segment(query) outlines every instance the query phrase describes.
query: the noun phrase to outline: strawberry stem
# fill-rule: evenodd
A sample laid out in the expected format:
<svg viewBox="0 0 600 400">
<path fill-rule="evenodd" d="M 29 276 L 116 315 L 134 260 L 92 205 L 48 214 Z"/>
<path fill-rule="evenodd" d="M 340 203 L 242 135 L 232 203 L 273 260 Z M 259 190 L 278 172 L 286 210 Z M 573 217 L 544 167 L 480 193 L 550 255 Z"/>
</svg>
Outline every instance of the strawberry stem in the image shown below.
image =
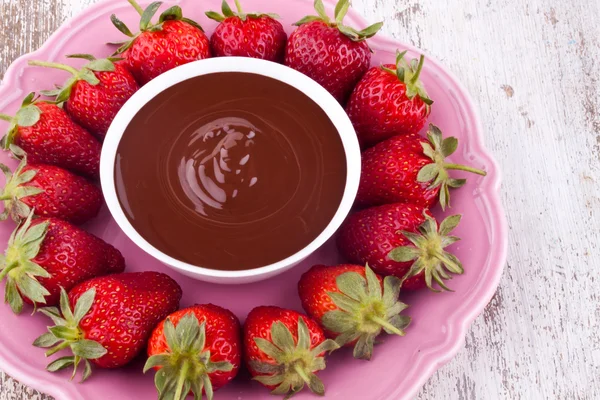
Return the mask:
<svg viewBox="0 0 600 400">
<path fill-rule="evenodd" d="M 2 281 L 10 271 L 18 266 L 19 264 L 18 262 L 14 262 L 10 264 L 5 268 L 5 269 L 0 272 L 0 281 Z"/>
<path fill-rule="evenodd" d="M 239 14 L 243 14 L 243 11 L 240 3 L 239 0 L 235 0 L 235 3 L 237 10 Z"/>
<path fill-rule="evenodd" d="M 144 12 L 143 8 L 134 0 L 127 0 L 135 9 L 139 14 L 141 16 Z"/>
<path fill-rule="evenodd" d="M 63 64 L 55 63 L 51 62 L 37 61 L 33 60 L 35 61 L 29 61 L 29 63 L 28 64 L 32 66 L 36 66 L 52 68 L 63 70 L 71 73 L 74 75 L 78 74 L 78 70 L 70 66 Z"/>
<path fill-rule="evenodd" d="M 0 120 L 4 120 L 5 121 L 10 122 L 12 121 L 12 117 L 8 115 L 4 114 L 0 114 Z"/>
<path fill-rule="evenodd" d="M 444 168 L 450 170 L 459 170 L 473 173 L 477 174 L 481 176 L 486 176 L 487 174 L 485 171 L 470 167 L 458 164 L 444 164 Z"/>
<path fill-rule="evenodd" d="M 298 363 L 295 363 L 294 365 L 294 369 L 302 379 L 307 385 L 310 385 L 310 379 L 308 376 Z"/>
<path fill-rule="evenodd" d="M 404 333 L 398 329 L 382 318 L 373 315 L 368 317 L 371 321 L 378 324 L 389 331 L 395 333 L 395 334 L 400 336 L 404 336 Z"/>
<path fill-rule="evenodd" d="M 184 361 L 180 371 L 175 394 L 174 399 L 181 399 L 184 385 L 187 378 L 190 365 L 188 360 Z"/>
<path fill-rule="evenodd" d="M 419 60 L 419 64 L 418 65 L 417 70 L 413 76 L 411 80 L 411 84 L 415 85 L 418 81 L 423 68 L 425 59 L 424 55 L 421 55 Z"/>
</svg>

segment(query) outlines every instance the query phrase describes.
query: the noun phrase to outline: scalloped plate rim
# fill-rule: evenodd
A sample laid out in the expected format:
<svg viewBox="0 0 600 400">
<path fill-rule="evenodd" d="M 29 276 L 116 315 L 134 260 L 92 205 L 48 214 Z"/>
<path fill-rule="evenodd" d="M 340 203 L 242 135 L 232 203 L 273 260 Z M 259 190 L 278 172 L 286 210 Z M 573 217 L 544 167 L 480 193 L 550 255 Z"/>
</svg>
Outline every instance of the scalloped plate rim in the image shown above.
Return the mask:
<svg viewBox="0 0 600 400">
<path fill-rule="evenodd" d="M 480 315 L 497 290 L 506 263 L 508 242 L 508 228 L 505 213 L 500 199 L 501 171 L 496 161 L 483 144 L 483 127 L 476 107 L 469 93 L 459 79 L 434 57 L 412 45 L 403 43 L 393 38 L 379 35 L 370 40 L 370 46 L 375 50 L 385 50 L 393 52 L 399 47 L 407 48 L 413 52 L 425 53 L 429 64 L 433 64 L 441 72 L 455 85 L 463 103 L 473 111 L 470 116 L 476 129 L 470 133 L 467 148 L 468 153 L 483 161 L 490 172 L 485 182 L 480 186 L 482 190 L 481 197 L 487 200 L 486 215 L 493 226 L 492 230 L 498 234 L 497 246 L 491 253 L 498 260 L 492 263 L 496 268 L 489 268 L 483 274 L 485 285 L 480 285 L 473 295 L 477 300 L 461 307 L 448 318 L 447 323 L 449 332 L 447 340 L 435 349 L 422 353 L 416 364 L 419 368 L 412 367 L 412 371 L 419 370 L 408 389 L 404 388 L 402 393 L 394 392 L 389 394 L 388 399 L 413 398 L 434 372 L 447 363 L 457 354 L 465 340 L 467 331 L 476 317 Z M 46 372 L 35 369 L 25 364 L 19 364 L 12 354 L 0 346 L 0 364 L 4 372 L 20 382 L 54 397 L 74 399 L 82 397 L 76 385 L 59 385 L 45 379 Z M 123 0 L 103 0 L 87 7 L 66 21 L 36 50 L 18 57 L 8 68 L 0 85 L 0 95 L 5 95 L 9 88 L 8 82 L 13 81 L 23 63 L 37 55 L 46 52 L 70 26 L 86 16 L 108 7 L 113 7 Z M 361 24 L 366 25 L 368 21 L 352 10 L 348 17 Z M 7 95 L 3 103 L 12 101 L 15 96 L 22 96 L 23 91 L 20 89 Z M 324 0 L 331 8 L 335 0 Z M 303 2 L 309 0 L 293 0 Z"/>
</svg>

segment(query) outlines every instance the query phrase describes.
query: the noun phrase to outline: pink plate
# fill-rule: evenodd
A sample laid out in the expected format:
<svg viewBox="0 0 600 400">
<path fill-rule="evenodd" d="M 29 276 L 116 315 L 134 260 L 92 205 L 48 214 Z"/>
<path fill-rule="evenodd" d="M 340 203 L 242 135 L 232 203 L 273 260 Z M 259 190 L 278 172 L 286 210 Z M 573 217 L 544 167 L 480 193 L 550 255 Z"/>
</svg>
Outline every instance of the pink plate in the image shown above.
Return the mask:
<svg viewBox="0 0 600 400">
<path fill-rule="evenodd" d="M 460 349 L 468 326 L 484 308 L 496 290 L 506 259 L 507 227 L 499 196 L 500 170 L 483 145 L 483 131 L 470 98 L 457 79 L 432 58 L 428 58 L 422 78 L 435 102 L 431 119 L 447 134 L 456 136 L 462 141 L 453 161 L 485 169 L 489 175 L 484 178 L 469 176 L 469 182 L 462 190 L 454 191 L 452 212 L 465 214 L 456 234 L 464 239 L 452 249 L 465 265 L 466 273 L 449 282 L 455 292 L 438 294 L 425 291 L 414 294 L 403 294 L 403 300 L 411 305 L 408 312 L 414 319 L 405 338 L 388 337 L 377 347 L 372 362 L 354 360 L 349 352 L 341 351 L 329 358 L 328 367 L 321 375 L 326 386 L 327 398 L 364 399 L 411 399 L 431 375 Z M 45 331 L 46 321 L 42 316 L 13 315 L 7 305 L 0 308 L 0 368 L 22 382 L 59 399 L 147 399 L 156 397 L 151 374 L 142 375 L 143 359 L 123 370 L 114 371 L 98 370 L 86 384 L 70 382 L 68 373 L 51 374 L 43 369 L 47 362 L 42 351 L 31 346 L 34 338 Z M 271 304 L 301 310 L 295 287 L 301 274 L 312 265 L 319 263 L 333 264 L 340 261 L 333 244 L 329 242 L 305 262 L 291 271 L 267 281 L 246 286 L 221 286 L 194 281 L 172 272 L 138 248 L 122 233 L 105 208 L 100 217 L 88 226 L 89 230 L 119 248 L 126 258 L 129 271 L 155 270 L 168 272 L 182 285 L 185 294 L 181 306 L 211 302 L 230 308 L 243 321 L 248 311 L 255 306 Z M 103 43 L 124 39 L 111 24 L 108 16 L 114 12 L 134 29 L 140 19 L 125 0 L 108 0 L 92 7 L 60 28 L 41 49 L 18 59 L 7 71 L 0 93 L 0 111 L 14 114 L 25 94 L 64 82 L 67 73 L 26 66 L 29 59 L 64 61 L 63 54 L 90 53 L 100 56 L 109 54 L 112 48 Z M 291 31 L 293 22 L 308 14 L 314 14 L 311 0 L 243 0 L 247 11 L 259 10 L 279 13 L 285 26 Z M 270 393 L 242 373 L 235 382 L 217 393 L 217 399 L 271 399 Z M 204 10 L 219 10 L 220 0 L 180 0 L 167 3 L 180 3 L 186 16 L 198 20 L 210 34 L 216 24 L 204 17 Z M 411 57 L 419 53 L 417 48 L 378 36 L 369 42 L 375 51 L 372 63 L 393 62 L 396 48 L 410 49 Z M 0 241 L 5 244 L 14 226 L 10 221 L 0 225 Z M 368 24 L 352 10 L 346 23 L 362 27 Z M 13 167 L 17 164 L 2 152 L 0 161 Z M 328 12 L 333 13 L 334 0 L 326 0 Z M 296 399 L 315 398 L 310 393 L 302 392 Z M 4 122 L 0 130 L 7 128 Z"/>
</svg>

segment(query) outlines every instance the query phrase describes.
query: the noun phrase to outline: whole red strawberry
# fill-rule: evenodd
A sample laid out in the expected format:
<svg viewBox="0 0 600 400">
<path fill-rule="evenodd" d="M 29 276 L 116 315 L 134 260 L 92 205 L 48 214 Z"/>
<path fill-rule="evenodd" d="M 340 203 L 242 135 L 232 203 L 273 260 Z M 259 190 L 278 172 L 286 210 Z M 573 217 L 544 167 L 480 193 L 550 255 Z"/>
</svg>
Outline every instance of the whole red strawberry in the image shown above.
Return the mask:
<svg viewBox="0 0 600 400">
<path fill-rule="evenodd" d="M 5 300 L 16 314 L 21 312 L 24 301 L 30 304 L 54 306 L 58 304 L 61 287 L 69 290 L 79 283 L 98 276 L 123 272 L 125 268 L 124 258 L 117 249 L 93 235 L 67 222 L 53 218 L 39 218 L 32 221 L 33 213 L 11 234 L 7 249 L 0 265 L 0 281 L 6 277 Z"/>
<path fill-rule="evenodd" d="M 363 147 L 367 147 L 396 135 L 418 133 L 425 125 L 433 104 L 419 78 L 424 64 L 424 56 L 420 55 L 420 61 L 414 60 L 409 64 L 405 59 L 406 52 L 398 53 L 396 65 L 391 64 L 373 68 L 369 70 L 355 87 L 347 105 L 346 110 L 356 130 L 360 142 Z"/>
<path fill-rule="evenodd" d="M 6 219 L 9 215 L 17 222 L 27 217 L 33 208 L 36 216 L 58 218 L 76 224 L 81 224 L 95 217 L 98 213 L 103 203 L 102 191 L 84 178 L 57 167 L 48 165 L 28 163 L 25 155 L 13 174 L 8 167 L 2 164 L 0 166 L 6 177 L 6 184 L 0 195 L 0 199 L 4 200 L 4 211 L 0 216 L 0 220 Z"/>
<path fill-rule="evenodd" d="M 130 38 L 114 54 L 122 54 L 129 69 L 133 74 L 139 84 L 143 85 L 161 74 L 178 66 L 194 61 L 211 57 L 209 41 L 202 29 L 196 22 L 183 17 L 181 8 L 177 6 L 172 6 L 160 15 L 158 23 L 154 24 L 151 20 L 163 2 L 153 2 L 144 10 L 133 0 L 128 0 L 136 9 L 141 17 L 140 32 L 133 34 L 126 25 L 113 14 L 111 19 L 116 28 Z"/>
<path fill-rule="evenodd" d="M 222 15 L 212 11 L 206 12 L 207 17 L 220 22 L 211 37 L 210 43 L 213 56 L 236 56 L 256 58 L 276 62 L 283 62 L 287 37 L 282 25 L 275 19 L 279 17 L 275 14 L 251 13 L 244 13 L 238 0 L 235 1 L 238 13 L 233 13 L 226 0 L 222 4 Z"/>
<path fill-rule="evenodd" d="M 411 321 L 410 317 L 399 315 L 408 306 L 398 300 L 401 284 L 400 278 L 388 276 L 383 279 L 374 273 L 369 266 L 347 265 L 329 266 L 317 265 L 302 275 L 298 285 L 299 294 L 303 307 L 307 314 L 320 324 L 328 337 L 334 338 L 339 345 L 354 346 L 354 358 L 371 359 L 375 339 L 383 332 L 404 336 L 404 331 Z"/>
<path fill-rule="evenodd" d="M 435 292 L 434 281 L 444 290 L 450 290 L 443 281 L 452 277 L 448 274 L 460 274 L 464 272 L 462 265 L 456 257 L 443 249 L 461 239 L 449 235 L 460 222 L 461 216 L 457 215 L 446 218 L 439 227 L 435 219 L 421 206 L 401 203 L 370 208 L 351 215 L 341 227 L 338 238 L 338 247 L 342 255 L 351 262 L 359 264 L 367 264 L 376 272 L 384 276 L 393 275 L 403 280 L 402 287 L 409 290 L 421 289 L 426 286 Z"/>
<path fill-rule="evenodd" d="M 14 145 L 19 147 L 27 154 L 31 163 L 54 165 L 93 179 L 99 178 L 99 168 L 101 145 L 91 134 L 72 121 L 66 112 L 55 104 L 35 100 L 35 93 L 30 93 L 24 100 L 21 108 L 14 117 L 0 114 L 0 119 L 10 121 L 10 126 L 6 135 L 2 138 L 1 145 L 4 149 L 16 151 Z"/>
<path fill-rule="evenodd" d="M 85 365 L 82 382 L 91 375 L 90 361 L 101 368 L 119 368 L 129 363 L 143 350 L 152 331 L 167 315 L 177 310 L 182 294 L 180 286 L 169 276 L 158 272 L 142 272 L 110 275 L 89 280 L 73 288 L 68 295 L 65 290 L 61 290 L 60 309 L 51 307 L 39 310 L 52 319 L 56 325 L 48 328 L 49 332 L 39 337 L 33 344 L 38 347 L 50 348 L 45 354 L 49 356 L 68 347 L 74 356 L 61 357 L 49 364 L 47 369 L 52 372 L 72 366 L 74 377 L 81 362 Z"/>
<path fill-rule="evenodd" d="M 139 88 L 132 74 L 115 58 L 97 59 L 93 55 L 77 54 L 66 57 L 86 59 L 90 61 L 79 70 L 67 65 L 49 62 L 37 61 L 30 61 L 28 65 L 56 68 L 70 72 L 73 76 L 60 88 L 55 90 L 42 92 L 43 94 L 56 97 L 55 101 L 59 104 L 64 103 L 66 111 L 76 123 L 83 127 L 100 139 L 103 140 L 115 116 L 124 104 Z"/>
<path fill-rule="evenodd" d="M 466 179 L 452 179 L 449 174 L 449 170 L 460 170 L 474 173 L 485 176 L 486 172 L 466 166 L 446 162 L 446 158 L 453 154 L 457 149 L 458 141 L 455 137 L 443 138 L 441 130 L 434 125 L 430 125 L 426 140 L 414 133 L 396 136 L 378 144 L 364 152 L 362 156 L 362 172 L 360 185 L 356 201 L 359 206 L 370 206 L 402 202 L 411 203 L 426 208 L 431 208 L 439 200 L 443 210 L 450 205 L 450 188 L 460 188 L 466 183 Z"/>
<path fill-rule="evenodd" d="M 303 73 L 319 83 L 333 95 L 339 102 L 344 103 L 357 83 L 370 66 L 371 56 L 371 51 L 365 40 L 375 35 L 382 27 L 383 23 L 377 23 L 361 31 L 356 30 L 343 24 L 343 20 L 346 15 L 350 5 L 350 0 L 340 0 L 335 9 L 335 20 L 331 21 L 327 15 L 322 0 L 315 0 L 315 6 L 318 16 L 307 16 L 294 25 L 300 26 L 291 34 L 287 46 L 285 60 L 286 65 Z"/>
<path fill-rule="evenodd" d="M 305 384 L 316 394 L 324 395 L 324 385 L 316 375 L 318 371 L 325 369 L 325 353 L 335 350 L 340 347 L 335 341 L 325 338 L 324 333 L 316 322 L 297 312 L 276 307 L 257 307 L 250 312 L 244 325 L 244 337 L 245 361 L 253 378 L 271 390 L 273 394 L 290 396 L 302 390 Z"/>
<path fill-rule="evenodd" d="M 148 342 L 148 352 L 149 358 L 144 368 L 144 372 L 152 368 L 158 371 L 155 381 L 160 398 L 183 399 L 190 391 L 198 400 L 205 392 L 207 399 L 212 400 L 214 392 L 234 379 L 240 368 L 242 350 L 239 319 L 228 310 L 212 304 L 206 305 L 197 305 L 175 312 L 162 321 L 154 331 Z"/>
</svg>

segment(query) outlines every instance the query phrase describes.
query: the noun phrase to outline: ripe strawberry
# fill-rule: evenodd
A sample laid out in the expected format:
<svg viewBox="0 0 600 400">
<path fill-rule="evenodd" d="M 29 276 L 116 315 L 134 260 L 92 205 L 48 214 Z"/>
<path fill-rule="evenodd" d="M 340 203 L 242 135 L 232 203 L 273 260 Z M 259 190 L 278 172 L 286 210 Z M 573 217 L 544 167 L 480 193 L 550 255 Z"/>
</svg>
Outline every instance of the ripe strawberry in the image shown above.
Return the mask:
<svg viewBox="0 0 600 400">
<path fill-rule="evenodd" d="M 161 74 L 178 66 L 194 61 L 210 57 L 210 50 L 209 41 L 202 29 L 196 22 L 183 17 L 181 7 L 173 6 L 161 14 L 158 23 L 154 24 L 150 21 L 163 2 L 153 2 L 144 10 L 133 0 L 128 0 L 141 15 L 140 32 L 133 34 L 124 23 L 113 14 L 111 19 L 116 28 L 130 38 L 114 54 L 122 54 L 129 69 L 133 74 L 139 84 L 143 85 Z"/>
<path fill-rule="evenodd" d="M 316 322 L 297 312 L 276 307 L 257 307 L 250 312 L 244 325 L 244 335 L 245 361 L 253 379 L 272 390 L 272 394 L 290 396 L 302 390 L 305 384 L 316 394 L 324 395 L 324 385 L 316 375 L 318 371 L 325 369 L 325 353 L 338 349 L 339 345 L 334 340 L 326 339 L 323 332 Z"/>
<path fill-rule="evenodd" d="M 160 323 L 153 333 L 148 344 L 148 352 L 149 358 L 144 368 L 144 372 L 152 368 L 158 371 L 155 380 L 160 398 L 184 399 L 190 391 L 199 400 L 204 392 L 209 400 L 213 399 L 213 392 L 224 386 L 236 377 L 240 367 L 242 350 L 239 319 L 228 310 L 212 304 L 197 305 L 176 312 Z"/>
<path fill-rule="evenodd" d="M 90 361 L 102 368 L 118 368 L 127 364 L 142 351 L 154 327 L 169 314 L 177 310 L 182 294 L 180 286 L 169 276 L 158 272 L 143 272 L 110 275 L 89 280 L 73 288 L 68 294 L 63 288 L 60 297 L 60 310 L 52 306 L 39 310 L 52 319 L 56 325 L 48 328 L 49 332 L 36 339 L 33 346 L 49 348 L 45 355 L 49 356 L 69 347 L 73 355 L 59 358 L 48 365 L 47 369 L 52 372 L 73 366 L 73 378 L 81 361 L 85 364 L 82 381 L 88 378 L 91 373 Z"/>
<path fill-rule="evenodd" d="M 6 150 L 14 150 L 14 146 L 18 146 L 27 154 L 31 163 L 54 165 L 93 179 L 99 178 L 99 168 L 101 145 L 91 134 L 73 122 L 65 111 L 54 104 L 35 100 L 35 93 L 30 93 L 23 101 L 21 109 L 12 117 L 0 113 L 0 119 L 10 121 L 10 126 L 6 135 L 2 138 L 1 145 Z"/>
<path fill-rule="evenodd" d="M 411 321 L 410 317 L 399 315 L 408 306 L 398 300 L 402 281 L 396 277 L 388 276 L 383 279 L 374 273 L 369 266 L 347 265 L 330 266 L 318 265 L 313 267 L 302 276 L 297 287 L 304 311 L 322 326 L 327 336 L 335 339 L 339 345 L 354 346 L 354 357 L 369 360 L 372 355 L 374 340 L 383 332 L 404 336 L 404 331 Z"/>
<path fill-rule="evenodd" d="M 17 222 L 27 217 L 33 208 L 36 216 L 58 218 L 76 224 L 81 224 L 95 217 L 98 213 L 103 203 L 102 191 L 83 177 L 78 176 L 58 167 L 39 164 L 29 164 L 25 155 L 13 174 L 7 166 L 0 164 L 0 168 L 6 176 L 6 185 L 0 195 L 0 199 L 4 201 L 4 211 L 0 216 L 0 220 L 6 219 L 10 215 Z"/>
<path fill-rule="evenodd" d="M 384 23 L 377 23 L 361 31 L 356 30 L 343 24 L 343 20 L 346 15 L 350 5 L 350 0 L 340 0 L 335 9 L 335 21 L 331 21 L 327 15 L 322 0 L 315 0 L 315 6 L 318 16 L 307 16 L 294 25 L 300 26 L 290 35 L 286 50 L 285 65 L 302 72 L 320 84 L 326 89 L 341 103 L 345 103 L 353 88 L 370 66 L 371 56 L 371 51 L 365 40 L 375 35 L 381 28 Z"/>
<path fill-rule="evenodd" d="M 429 97 L 419 77 L 424 64 L 424 56 L 420 55 L 420 61 L 414 60 L 409 64 L 405 59 L 406 51 L 397 55 L 396 65 L 391 64 L 373 68 L 368 71 L 356 86 L 349 100 L 346 110 L 356 130 L 360 142 L 363 147 L 367 147 L 396 135 L 418 133 L 424 126 L 430 113 L 433 102 Z"/>
<path fill-rule="evenodd" d="M 9 304 L 14 313 L 22 312 L 23 301 L 30 304 L 43 304 L 51 306 L 57 305 L 61 288 L 69 290 L 83 281 L 105 274 L 123 272 L 125 268 L 124 258 L 118 250 L 95 236 L 64 221 L 53 218 L 39 218 L 32 221 L 33 213 L 30 213 L 27 219 L 11 235 L 7 249 L 0 265 L 0 281 L 6 277 L 5 301 Z"/>
<path fill-rule="evenodd" d="M 56 68 L 69 72 L 73 75 L 63 86 L 55 90 L 41 92 L 45 95 L 56 97 L 55 101 L 59 104 L 65 103 L 65 110 L 75 122 L 89 131 L 99 139 L 103 140 L 115 116 L 124 104 L 139 88 L 132 74 L 120 63 L 115 63 L 118 59 L 113 58 L 103 59 L 96 59 L 93 55 L 77 54 L 66 57 L 87 59 L 89 62 L 79 70 L 67 65 L 49 62 L 37 61 L 30 61 L 28 65 Z"/>
<path fill-rule="evenodd" d="M 208 17 L 220 23 L 216 28 L 211 37 L 211 48 L 213 56 L 237 56 L 257 58 L 275 62 L 283 62 L 287 36 L 281 23 L 275 19 L 279 18 L 276 14 L 244 13 L 238 0 L 235 1 L 238 13 L 233 13 L 226 0 L 222 4 L 222 15 L 213 11 L 205 12 Z"/>
<path fill-rule="evenodd" d="M 454 137 L 443 139 L 441 130 L 432 123 L 428 132 L 426 140 L 414 133 L 396 136 L 378 144 L 364 152 L 362 158 L 362 172 L 360 185 L 357 197 L 357 204 L 363 206 L 370 206 L 403 202 L 414 204 L 426 208 L 430 208 L 439 200 L 443 210 L 450 205 L 450 188 L 460 188 L 466 183 L 466 179 L 452 179 L 449 174 L 449 170 L 461 170 L 485 176 L 486 172 L 473 168 L 456 164 L 447 163 L 445 159 L 456 151 L 459 141 Z"/>
<path fill-rule="evenodd" d="M 461 216 L 457 215 L 446 218 L 439 227 L 435 219 L 421 206 L 401 203 L 381 206 L 360 211 L 350 216 L 341 227 L 338 238 L 338 247 L 342 255 L 350 261 L 359 264 L 367 264 L 376 272 L 384 276 L 393 275 L 403 280 L 402 287 L 409 290 L 421 289 L 426 286 L 433 291 L 439 291 L 433 288 L 433 280 L 444 290 L 450 290 L 442 280 L 451 278 L 449 273 L 461 275 L 464 271 L 462 265 L 456 257 L 443 249 L 461 239 L 449 235 L 460 222 Z"/>
</svg>

